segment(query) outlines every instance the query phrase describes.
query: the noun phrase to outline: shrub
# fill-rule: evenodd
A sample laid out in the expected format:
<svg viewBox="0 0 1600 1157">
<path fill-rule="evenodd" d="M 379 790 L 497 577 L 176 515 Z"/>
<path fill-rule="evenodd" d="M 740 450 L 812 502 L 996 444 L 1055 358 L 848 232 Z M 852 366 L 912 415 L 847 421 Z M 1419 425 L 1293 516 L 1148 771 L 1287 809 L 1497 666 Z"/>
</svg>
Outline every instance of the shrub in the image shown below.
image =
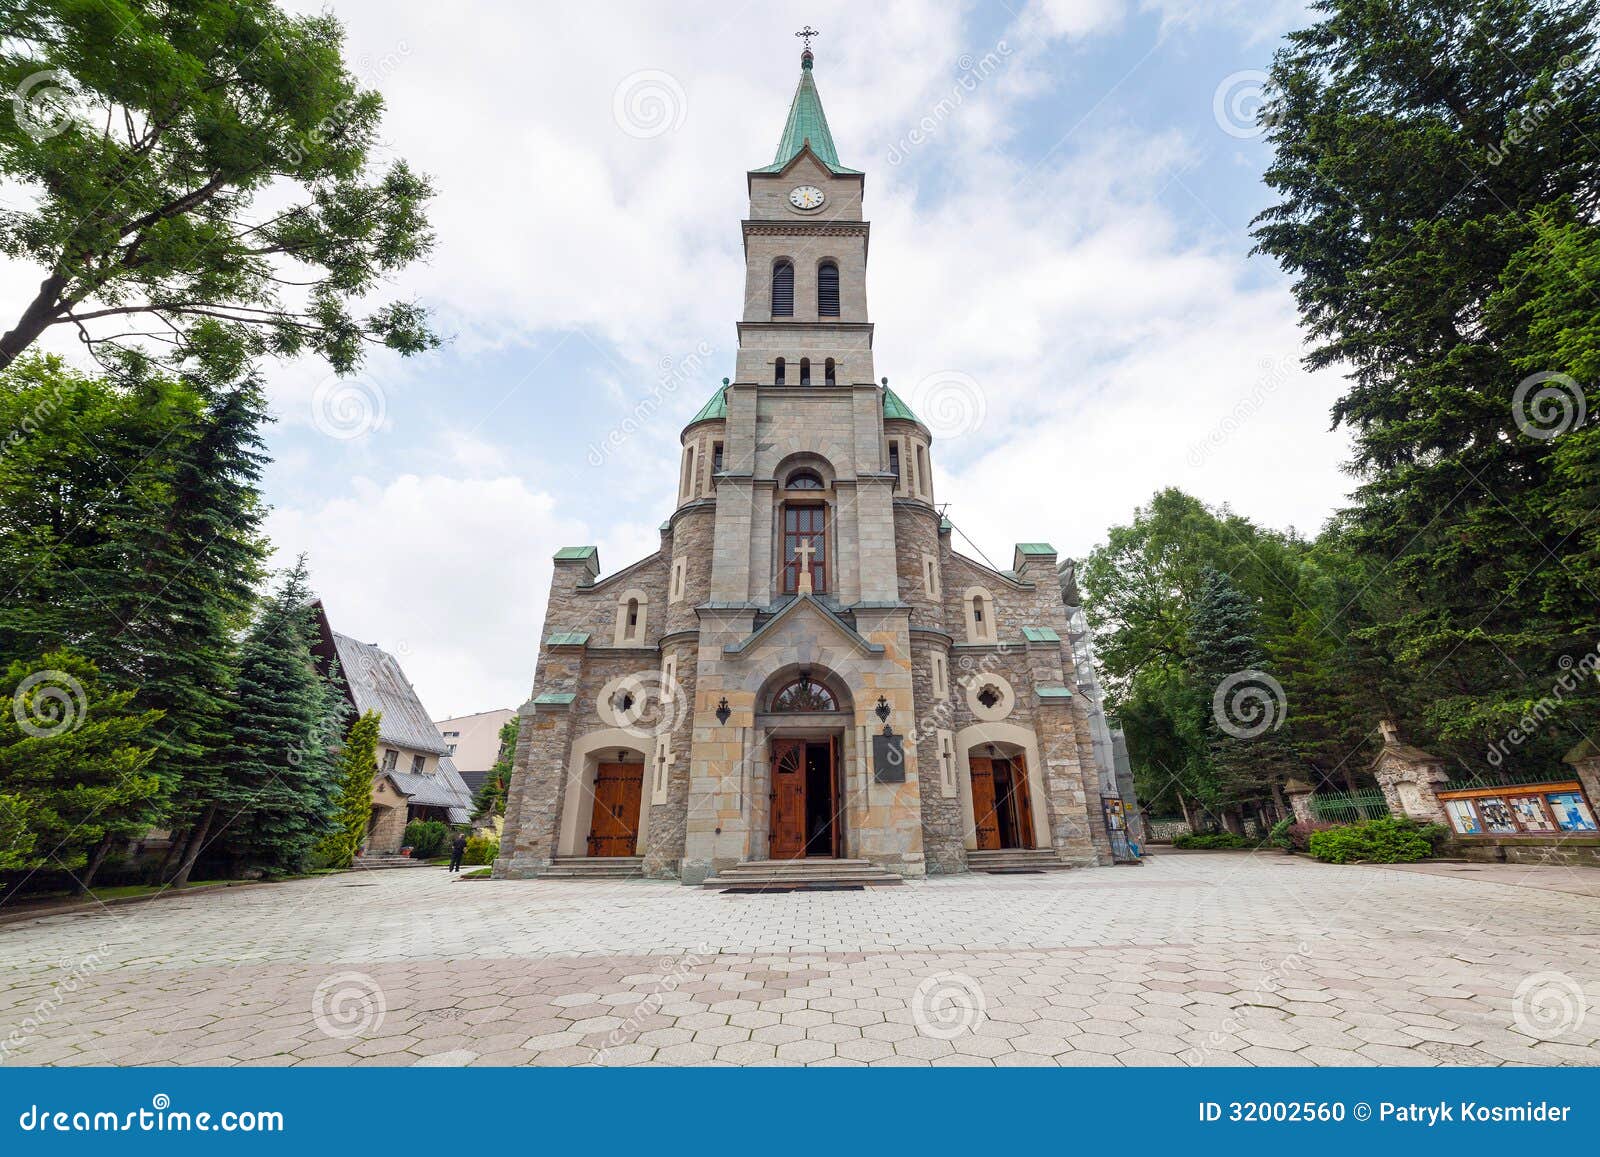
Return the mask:
<svg viewBox="0 0 1600 1157">
<path fill-rule="evenodd" d="M 444 846 L 448 832 L 445 824 L 439 821 L 429 821 L 413 820 L 406 827 L 403 838 L 403 845 L 411 847 L 413 858 L 420 859 L 432 858 L 440 853 Z"/>
<path fill-rule="evenodd" d="M 1315 821 L 1311 823 L 1294 823 L 1288 830 L 1288 837 L 1293 850 L 1300 852 L 1308 852 L 1310 848 L 1310 838 L 1315 832 L 1327 831 L 1339 826 L 1333 823 Z"/>
<path fill-rule="evenodd" d="M 499 842 L 493 836 L 476 834 L 468 837 L 462 863 L 469 865 L 492 865 L 499 852 Z"/>
<path fill-rule="evenodd" d="M 1228 832 L 1198 834 L 1186 833 L 1174 837 L 1173 844 L 1174 848 L 1204 850 L 1243 849 L 1258 847 L 1260 842 Z"/>
<path fill-rule="evenodd" d="M 1414 862 L 1432 855 L 1436 845 L 1446 832 L 1439 824 L 1420 825 L 1409 819 L 1386 817 L 1311 832 L 1308 840 L 1311 853 L 1319 859 L 1333 863 L 1365 862 L 1370 863 L 1397 863 Z"/>
</svg>

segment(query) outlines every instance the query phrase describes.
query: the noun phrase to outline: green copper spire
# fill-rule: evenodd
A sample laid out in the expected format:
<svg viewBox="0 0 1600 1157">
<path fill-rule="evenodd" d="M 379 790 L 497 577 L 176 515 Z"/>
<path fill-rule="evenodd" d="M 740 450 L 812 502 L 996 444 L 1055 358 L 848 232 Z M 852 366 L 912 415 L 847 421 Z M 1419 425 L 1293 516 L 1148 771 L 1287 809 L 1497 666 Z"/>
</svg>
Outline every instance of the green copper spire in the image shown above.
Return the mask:
<svg viewBox="0 0 1600 1157">
<path fill-rule="evenodd" d="M 808 46 L 801 55 L 802 72 L 789 112 L 787 121 L 772 164 L 756 170 L 760 172 L 779 172 L 801 151 L 807 141 L 818 158 L 835 174 L 859 174 L 858 170 L 847 168 L 840 163 L 812 74 L 813 55 Z"/>
</svg>

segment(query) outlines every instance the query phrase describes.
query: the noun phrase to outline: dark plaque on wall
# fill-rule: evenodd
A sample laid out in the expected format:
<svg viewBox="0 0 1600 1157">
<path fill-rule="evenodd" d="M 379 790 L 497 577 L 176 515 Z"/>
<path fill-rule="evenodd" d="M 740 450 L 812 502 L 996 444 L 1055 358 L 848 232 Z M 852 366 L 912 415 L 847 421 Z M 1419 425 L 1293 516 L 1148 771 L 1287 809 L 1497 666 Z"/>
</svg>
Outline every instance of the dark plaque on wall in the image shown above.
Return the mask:
<svg viewBox="0 0 1600 1157">
<path fill-rule="evenodd" d="M 876 783 L 900 783 L 905 781 L 905 759 L 902 736 L 895 734 L 882 734 L 873 736 L 874 778 Z"/>
</svg>

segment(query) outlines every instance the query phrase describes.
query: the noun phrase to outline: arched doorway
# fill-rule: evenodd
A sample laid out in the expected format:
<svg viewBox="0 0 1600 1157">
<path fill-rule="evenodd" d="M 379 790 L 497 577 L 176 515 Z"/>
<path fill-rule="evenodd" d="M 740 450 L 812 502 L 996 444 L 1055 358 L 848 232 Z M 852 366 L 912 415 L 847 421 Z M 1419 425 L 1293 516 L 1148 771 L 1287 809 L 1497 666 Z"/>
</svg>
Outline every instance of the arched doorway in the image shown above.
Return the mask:
<svg viewBox="0 0 1600 1157">
<path fill-rule="evenodd" d="M 644 797 L 646 757 L 644 740 L 624 728 L 595 730 L 574 742 L 570 760 L 556 852 L 557 856 L 607 858 L 643 855 L 648 839 L 650 808 Z"/>
<path fill-rule="evenodd" d="M 970 751 L 968 759 L 970 773 L 976 845 L 978 850 L 1029 849 L 1037 847 L 1026 755 L 1020 746 L 1012 743 L 988 743 Z"/>
<path fill-rule="evenodd" d="M 845 815 L 844 734 L 851 720 L 847 688 L 831 673 L 801 667 L 783 671 L 769 680 L 760 699 L 759 723 L 766 732 L 768 786 L 767 839 L 769 859 L 839 858 L 845 854 Z"/>
</svg>

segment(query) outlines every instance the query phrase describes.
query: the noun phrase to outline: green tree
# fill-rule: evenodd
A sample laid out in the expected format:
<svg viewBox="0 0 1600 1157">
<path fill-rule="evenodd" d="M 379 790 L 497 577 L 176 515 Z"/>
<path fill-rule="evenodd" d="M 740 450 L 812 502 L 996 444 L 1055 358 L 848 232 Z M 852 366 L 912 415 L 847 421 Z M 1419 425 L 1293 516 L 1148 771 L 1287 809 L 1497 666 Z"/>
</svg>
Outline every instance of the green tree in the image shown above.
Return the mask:
<svg viewBox="0 0 1600 1157">
<path fill-rule="evenodd" d="M 0 253 L 38 265 L 43 280 L 0 339 L 0 367 L 8 364 L 52 326 L 72 326 L 92 350 L 113 361 L 133 343 L 173 366 L 195 356 L 232 378 L 252 355 L 314 353 L 343 373 L 357 365 L 369 341 L 409 354 L 438 344 L 420 306 L 394 301 L 360 317 L 353 310 L 389 274 L 426 255 L 433 241 L 423 211 L 432 194 L 428 181 L 399 160 L 377 173 L 372 166 L 382 108 L 380 95 L 361 86 L 342 61 L 343 28 L 331 15 L 289 15 L 269 0 L 192 0 L 176 5 L 125 0 L 0 0 L 0 88 L 17 95 L 16 114 L 0 117 L 0 174 L 32 194 L 32 203 L 0 213 Z"/>
<path fill-rule="evenodd" d="M 1557 340 L 1581 280 L 1595 272 L 1574 230 L 1592 221 L 1600 179 L 1600 55 L 1595 52 L 1596 0 L 1391 4 L 1383 0 L 1319 0 L 1319 23 L 1291 35 L 1274 62 L 1265 119 L 1276 154 L 1265 178 L 1281 197 L 1254 225 L 1258 247 L 1295 275 L 1295 295 L 1314 345 L 1308 364 L 1347 369 L 1350 383 L 1333 416 L 1353 433 L 1358 489 L 1345 540 L 1377 591 L 1355 633 L 1409 674 L 1396 703 L 1422 741 L 1468 765 L 1483 766 L 1488 746 L 1534 701 L 1549 695 L 1562 664 L 1595 646 L 1597 589 L 1584 563 L 1586 514 L 1550 517 L 1564 477 L 1581 490 L 1594 444 L 1529 426 L 1521 391 L 1532 372 L 1573 375 L 1574 350 Z M 1518 749 L 1512 761 L 1544 769 L 1575 736 L 1575 704 L 1559 709 L 1542 736 Z"/>
<path fill-rule="evenodd" d="M 0 849 L 0 868 L 59 870 L 74 874 L 82 887 L 87 887 L 112 841 L 145 834 L 153 824 L 160 802 L 161 784 L 148 769 L 155 752 L 148 739 L 160 712 L 136 710 L 132 693 L 108 688 L 91 662 L 63 648 L 29 661 L 13 661 L 0 677 L 0 694 L 9 709 L 0 713 L 0 833 L 7 841 Z"/>
<path fill-rule="evenodd" d="M 1280 814 L 1288 814 L 1281 788 L 1296 766 L 1280 730 L 1290 713 L 1286 694 L 1270 670 L 1265 650 L 1257 639 L 1257 615 L 1250 602 L 1221 571 L 1207 567 L 1191 612 L 1192 671 L 1201 710 L 1192 725 L 1206 752 L 1217 804 L 1231 808 L 1271 796 Z"/>
<path fill-rule="evenodd" d="M 181 379 L 142 371 L 95 378 L 66 369 L 58 359 L 29 356 L 0 371 L 0 428 L 16 431 L 0 458 L 0 572 L 8 576 L 5 600 L 0 600 L 0 662 L 23 658 L 57 646 L 72 646 L 94 662 L 108 685 L 135 692 L 137 705 L 164 713 L 152 736 L 159 750 L 151 769 L 174 804 L 171 821 L 181 832 L 197 814 L 194 802 L 214 794 L 239 634 L 247 624 L 266 548 L 259 527 L 264 508 L 256 486 L 264 457 L 259 436 L 263 405 L 253 380 L 219 388 L 194 375 Z"/>
<path fill-rule="evenodd" d="M 304 558 L 286 573 L 242 643 L 230 714 L 230 736 L 220 758 L 220 772 L 209 786 L 186 853 L 174 883 L 184 885 L 200 853 L 208 848 L 238 864 L 274 873 L 296 871 L 304 867 L 312 848 L 333 827 L 339 785 L 333 753 L 344 724 L 334 691 L 318 673 L 311 651 L 313 627 Z"/>
<path fill-rule="evenodd" d="M 501 816 L 505 814 L 509 785 L 511 781 L 520 726 L 519 716 L 512 715 L 501 727 L 498 736 L 499 743 L 496 761 L 475 796 L 473 803 L 474 817 Z"/>
<path fill-rule="evenodd" d="M 373 780 L 377 769 L 376 754 L 380 720 L 379 714 L 369 710 L 351 725 L 339 750 L 334 774 L 339 787 L 333 818 L 333 827 L 320 841 L 313 854 L 313 861 L 329 867 L 350 867 L 361 846 L 372 810 Z"/>
</svg>

